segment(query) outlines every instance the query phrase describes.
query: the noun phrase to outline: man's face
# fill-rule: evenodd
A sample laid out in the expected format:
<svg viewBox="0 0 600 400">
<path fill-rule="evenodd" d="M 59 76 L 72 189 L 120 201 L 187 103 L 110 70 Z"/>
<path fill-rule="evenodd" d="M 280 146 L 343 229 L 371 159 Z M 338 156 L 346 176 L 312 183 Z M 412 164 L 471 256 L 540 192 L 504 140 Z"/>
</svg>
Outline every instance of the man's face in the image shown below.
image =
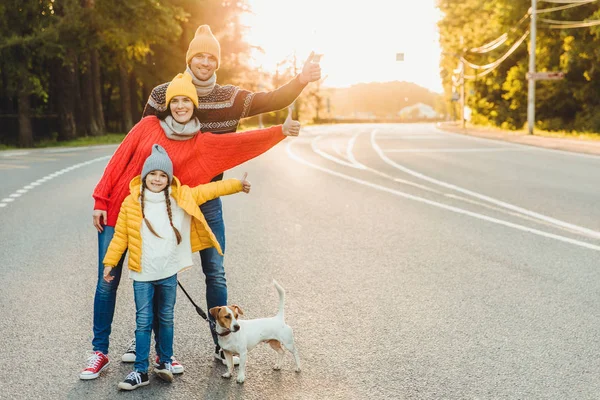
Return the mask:
<svg viewBox="0 0 600 400">
<path fill-rule="evenodd" d="M 217 67 L 217 59 L 213 55 L 206 53 L 197 53 L 190 61 L 190 68 L 195 77 L 201 81 L 205 81 L 212 77 Z"/>
</svg>

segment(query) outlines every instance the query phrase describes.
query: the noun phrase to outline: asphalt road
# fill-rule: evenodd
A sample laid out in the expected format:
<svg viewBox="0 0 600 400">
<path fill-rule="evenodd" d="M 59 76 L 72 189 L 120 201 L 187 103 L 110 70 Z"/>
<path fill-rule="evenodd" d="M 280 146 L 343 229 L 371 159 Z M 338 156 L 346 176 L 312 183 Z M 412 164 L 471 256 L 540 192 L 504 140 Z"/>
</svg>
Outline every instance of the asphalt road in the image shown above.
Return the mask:
<svg viewBox="0 0 600 400">
<path fill-rule="evenodd" d="M 341 125 L 305 128 L 298 139 L 288 139 L 262 156 L 225 174 L 235 178 L 248 171 L 253 193 L 224 197 L 227 238 L 226 267 L 231 302 L 241 305 L 248 319 L 273 315 L 277 308 L 277 295 L 270 282 L 274 278 L 287 289 L 286 320 L 294 329 L 303 369 L 295 374 L 291 354 L 287 354 L 282 371 L 271 370 L 275 357 L 269 346 L 260 346 L 251 353 L 244 385 L 220 377 L 226 367 L 211 358 L 213 347 L 206 325 L 180 291 L 176 308 L 175 355 L 187 370 L 169 386 L 151 375 L 151 385 L 129 393 L 119 393 L 117 385 L 132 367 L 119 361 L 135 329 L 132 284 L 125 276 L 121 283 L 111 341 L 111 365 L 100 378 L 89 382 L 77 379 L 91 347 L 92 304 L 97 275 L 97 241 L 92 222 L 92 192 L 115 145 L 82 149 L 0 152 L 0 330 L 0 399 L 85 399 L 140 398 L 197 399 L 595 399 L 600 391 L 600 188 L 600 157 L 548 150 L 474 138 L 438 131 L 433 125 Z M 195 254 L 195 267 L 179 276 L 190 293 L 204 306 L 204 279 Z"/>
</svg>

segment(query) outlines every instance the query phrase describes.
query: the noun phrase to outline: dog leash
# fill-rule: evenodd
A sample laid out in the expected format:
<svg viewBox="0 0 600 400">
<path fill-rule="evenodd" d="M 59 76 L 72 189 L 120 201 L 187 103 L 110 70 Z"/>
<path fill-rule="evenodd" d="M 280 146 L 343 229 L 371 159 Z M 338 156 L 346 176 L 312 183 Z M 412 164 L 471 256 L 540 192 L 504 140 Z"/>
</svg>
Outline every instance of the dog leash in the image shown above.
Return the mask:
<svg viewBox="0 0 600 400">
<path fill-rule="evenodd" d="M 214 322 L 208 319 L 207 315 L 193 300 L 180 282 L 181 281 L 177 281 L 179 286 L 183 291 L 186 296 L 195 308 L 197 313 L 212 326 L 210 327 L 213 328 Z"/>
</svg>

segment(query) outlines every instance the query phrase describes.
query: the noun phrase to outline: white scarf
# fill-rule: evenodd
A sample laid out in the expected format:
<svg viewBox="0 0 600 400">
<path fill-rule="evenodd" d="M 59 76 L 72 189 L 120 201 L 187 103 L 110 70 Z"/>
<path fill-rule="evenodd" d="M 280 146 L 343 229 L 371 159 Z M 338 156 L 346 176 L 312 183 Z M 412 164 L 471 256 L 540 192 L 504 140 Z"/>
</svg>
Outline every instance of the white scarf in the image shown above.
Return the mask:
<svg viewBox="0 0 600 400">
<path fill-rule="evenodd" d="M 188 65 L 186 70 L 190 75 L 192 77 L 192 81 L 196 88 L 199 97 L 203 97 L 209 95 L 213 90 L 215 86 L 216 82 L 216 73 L 214 73 L 208 80 L 204 81 L 197 79 Z"/>
<path fill-rule="evenodd" d="M 201 129 L 201 125 L 197 118 L 194 117 L 186 123 L 182 124 L 178 122 L 170 115 L 163 120 L 159 120 L 160 124 L 164 131 L 167 137 L 172 140 L 178 140 L 180 141 L 187 140 L 194 137 Z"/>
</svg>

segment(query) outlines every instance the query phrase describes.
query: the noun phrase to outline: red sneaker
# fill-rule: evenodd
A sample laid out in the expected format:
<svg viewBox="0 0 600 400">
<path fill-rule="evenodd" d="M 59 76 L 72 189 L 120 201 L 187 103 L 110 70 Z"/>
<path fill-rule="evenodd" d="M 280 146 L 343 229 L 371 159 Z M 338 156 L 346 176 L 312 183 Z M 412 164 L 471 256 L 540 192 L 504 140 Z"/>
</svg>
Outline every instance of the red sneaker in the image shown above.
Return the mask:
<svg viewBox="0 0 600 400">
<path fill-rule="evenodd" d="M 110 364 L 108 357 L 99 351 L 94 351 L 90 356 L 87 361 L 87 366 L 80 374 L 80 379 L 85 380 L 89 380 L 97 378 L 102 370 L 103 370 Z"/>
<path fill-rule="evenodd" d="M 176 360 L 174 356 L 172 356 L 171 359 L 172 373 L 175 374 L 182 374 L 184 371 L 184 367 Z M 160 364 L 159 360 L 160 361 L 158 356 L 156 356 L 154 367 L 158 367 Z"/>
</svg>

